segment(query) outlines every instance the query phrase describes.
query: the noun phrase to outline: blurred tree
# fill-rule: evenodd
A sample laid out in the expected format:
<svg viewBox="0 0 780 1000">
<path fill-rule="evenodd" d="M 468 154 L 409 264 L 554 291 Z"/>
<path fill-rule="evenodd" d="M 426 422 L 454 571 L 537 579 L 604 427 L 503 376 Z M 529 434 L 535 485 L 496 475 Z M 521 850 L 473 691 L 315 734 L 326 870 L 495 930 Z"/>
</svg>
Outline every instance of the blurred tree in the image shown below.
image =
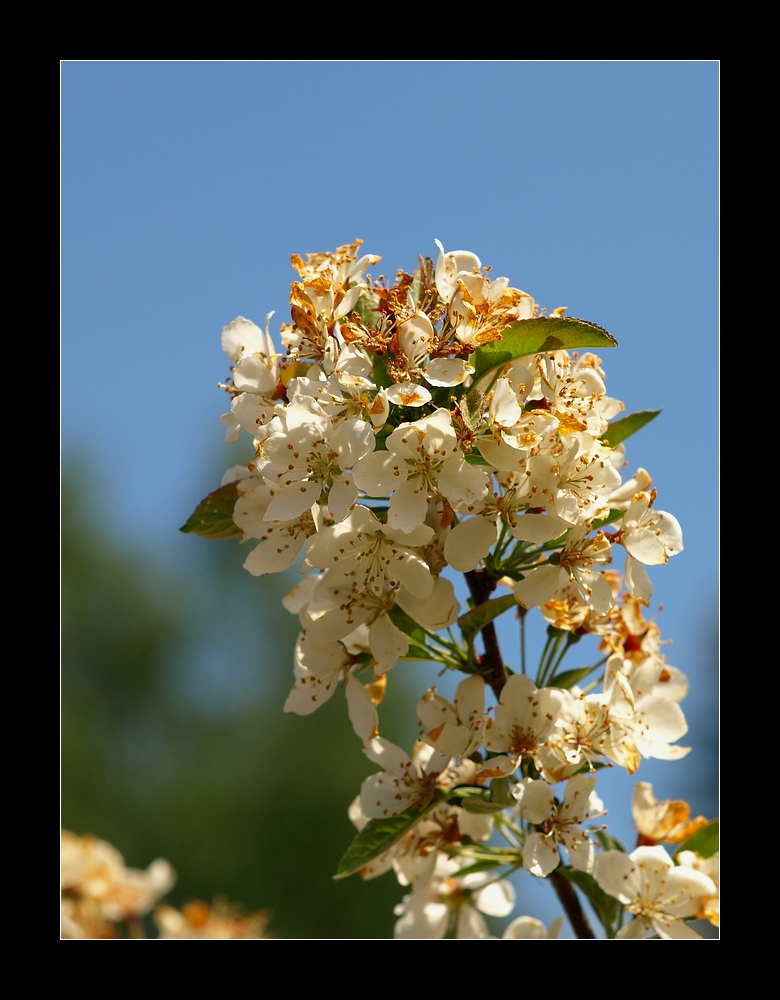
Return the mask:
<svg viewBox="0 0 780 1000">
<path fill-rule="evenodd" d="M 115 844 L 130 866 L 145 867 L 154 857 L 166 857 L 178 872 L 178 882 L 168 899 L 176 906 L 191 898 L 211 899 L 220 892 L 254 910 L 269 906 L 276 915 L 269 929 L 282 937 L 391 937 L 394 906 L 403 892 L 391 875 L 363 885 L 358 878 L 332 882 L 336 863 L 355 833 L 345 813 L 363 778 L 376 768 L 359 754 L 340 691 L 314 715 L 305 719 L 281 713 L 292 679 L 292 652 L 298 621 L 281 611 L 280 597 L 295 579 L 252 578 L 239 567 L 245 555 L 236 543 L 187 539 L 199 552 L 203 571 L 193 575 L 162 568 L 149 553 L 129 551 L 112 537 L 106 515 L 90 502 L 98 476 L 83 463 L 69 461 L 65 466 L 62 517 L 63 658 L 62 667 L 63 750 L 62 825 L 80 835 L 88 831 Z M 399 720 L 414 718 L 399 666 L 382 711 L 389 737 L 410 745 L 414 737 Z"/>
</svg>

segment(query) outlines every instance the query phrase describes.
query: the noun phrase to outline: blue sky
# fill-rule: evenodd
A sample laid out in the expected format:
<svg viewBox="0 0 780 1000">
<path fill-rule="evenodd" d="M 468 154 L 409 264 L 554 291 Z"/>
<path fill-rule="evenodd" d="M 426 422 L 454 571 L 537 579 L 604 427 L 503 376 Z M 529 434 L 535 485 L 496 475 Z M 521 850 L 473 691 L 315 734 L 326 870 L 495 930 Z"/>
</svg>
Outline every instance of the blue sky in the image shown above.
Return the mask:
<svg viewBox="0 0 780 1000">
<path fill-rule="evenodd" d="M 659 491 L 656 506 L 674 513 L 684 528 L 685 552 L 652 573 L 664 636 L 675 638 L 668 659 L 702 684 L 715 648 L 717 574 L 718 132 L 719 66 L 713 62 L 139 63 L 65 63 L 62 68 L 62 403 L 64 451 L 89 452 L 103 473 L 101 498 L 124 541 L 185 566 L 193 541 L 176 531 L 198 500 L 217 484 L 226 397 L 215 386 L 229 371 L 218 342 L 222 326 L 240 313 L 258 322 L 273 308 L 278 322 L 288 319 L 289 254 L 328 250 L 361 236 L 366 251 L 383 255 L 379 271 L 412 270 L 418 254 L 435 255 L 435 237 L 448 249 L 469 249 L 549 309 L 560 306 L 611 331 L 621 346 L 603 354 L 608 390 L 631 410 L 663 407 L 661 416 L 628 444 L 629 468 L 646 467 Z M 685 764 L 642 767 L 664 797 L 681 794 L 674 772 Z M 715 710 L 713 696 L 695 693 L 685 706 L 692 721 Z"/>
</svg>

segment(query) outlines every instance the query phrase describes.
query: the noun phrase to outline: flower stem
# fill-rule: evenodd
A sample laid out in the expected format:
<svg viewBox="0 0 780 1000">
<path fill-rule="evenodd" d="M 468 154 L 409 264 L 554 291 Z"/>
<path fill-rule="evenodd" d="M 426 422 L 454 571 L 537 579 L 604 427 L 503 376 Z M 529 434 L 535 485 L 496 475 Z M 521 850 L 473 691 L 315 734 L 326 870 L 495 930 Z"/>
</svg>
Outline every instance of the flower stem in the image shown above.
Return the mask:
<svg viewBox="0 0 780 1000">
<path fill-rule="evenodd" d="M 548 876 L 575 932 L 578 939 L 595 939 L 591 925 L 582 908 L 574 888 L 565 876 L 559 870 L 555 870 Z"/>
<path fill-rule="evenodd" d="M 556 893 L 578 938 L 593 939 L 595 936 L 574 889 L 570 882 L 559 872 L 553 871 L 549 877 Z M 484 666 L 488 669 L 484 671 L 486 679 L 498 700 L 507 678 L 494 624 L 491 620 L 481 631 L 485 647 Z M 496 584 L 482 570 L 472 570 L 464 575 L 476 607 L 483 604 L 489 597 Z"/>
<path fill-rule="evenodd" d="M 485 649 L 483 664 L 485 678 L 498 699 L 507 679 L 505 668 L 499 646 L 494 624 L 491 620 L 481 631 Z M 483 571 L 473 570 L 464 574 L 475 605 L 478 606 L 486 602 L 496 585 Z"/>
</svg>

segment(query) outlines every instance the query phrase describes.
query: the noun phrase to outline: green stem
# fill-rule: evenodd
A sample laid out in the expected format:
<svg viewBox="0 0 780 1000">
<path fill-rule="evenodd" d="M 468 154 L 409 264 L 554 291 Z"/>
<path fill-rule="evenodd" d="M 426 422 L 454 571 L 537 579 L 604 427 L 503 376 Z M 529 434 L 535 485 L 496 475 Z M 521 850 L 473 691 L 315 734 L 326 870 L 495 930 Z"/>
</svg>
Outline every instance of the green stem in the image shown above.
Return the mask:
<svg viewBox="0 0 780 1000">
<path fill-rule="evenodd" d="M 543 686 L 541 682 L 543 675 L 543 667 L 546 660 L 549 648 L 553 640 L 553 636 L 548 633 L 546 642 L 540 657 L 536 680 L 536 686 L 539 687 Z"/>
<path fill-rule="evenodd" d="M 520 850 L 522 849 L 522 832 L 519 830 L 501 814 L 496 814 L 495 818 L 495 825 L 498 831 L 513 848 Z"/>
<path fill-rule="evenodd" d="M 483 889 L 487 886 L 503 880 L 510 876 L 522 866 L 522 860 L 521 862 L 512 864 L 508 871 L 505 871 L 498 874 L 487 880 L 479 886 L 479 890 Z"/>
<path fill-rule="evenodd" d="M 560 666 L 570 648 L 578 641 L 579 637 L 574 635 L 573 633 L 568 633 L 564 647 L 556 659 L 549 673 L 549 680 L 553 679 L 557 674 Z"/>
<path fill-rule="evenodd" d="M 526 642 L 525 619 L 527 613 L 526 610 L 518 605 L 519 610 L 520 632 L 521 669 L 523 674 L 527 674 L 526 665 Z"/>
<path fill-rule="evenodd" d="M 493 849 L 495 853 L 485 853 L 486 849 L 480 851 L 464 847 L 461 847 L 457 852 L 457 856 L 462 857 L 472 858 L 476 860 L 484 860 L 495 861 L 500 864 L 516 865 L 518 862 L 518 851 L 516 850 L 510 853 L 502 848 L 497 848 Z M 520 858 L 520 865 L 522 862 L 522 858 Z M 502 858 L 507 859 L 502 861 Z"/>
<path fill-rule="evenodd" d="M 550 668 L 554 659 L 556 656 L 561 642 L 563 638 L 563 633 L 559 631 L 557 635 L 550 636 L 552 643 L 551 648 L 545 647 L 545 651 L 547 655 L 545 663 L 540 662 L 540 666 L 538 671 L 536 685 L 540 688 L 546 685 L 547 681 L 552 674 Z"/>
</svg>

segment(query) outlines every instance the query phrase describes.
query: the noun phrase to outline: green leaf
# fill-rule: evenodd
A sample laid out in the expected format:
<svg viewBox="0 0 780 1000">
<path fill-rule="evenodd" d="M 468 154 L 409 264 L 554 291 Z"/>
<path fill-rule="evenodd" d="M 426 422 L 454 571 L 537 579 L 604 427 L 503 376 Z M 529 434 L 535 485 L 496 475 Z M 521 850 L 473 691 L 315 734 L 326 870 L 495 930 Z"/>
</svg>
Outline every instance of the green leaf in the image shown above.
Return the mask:
<svg viewBox="0 0 780 1000">
<path fill-rule="evenodd" d="M 504 330 L 500 341 L 492 341 L 477 349 L 471 359 L 475 369 L 473 385 L 487 372 L 496 367 L 523 356 L 565 349 L 606 348 L 617 346 L 617 341 L 604 329 L 587 321 L 563 317 L 538 317 L 516 322 Z"/>
<path fill-rule="evenodd" d="M 518 605 L 513 594 L 490 600 L 474 608 L 460 617 L 458 623 L 465 640 L 469 643 L 475 634 L 484 628 L 488 623 L 509 609 Z"/>
<path fill-rule="evenodd" d="M 575 775 L 588 775 L 590 774 L 595 770 L 613 767 L 611 763 L 607 763 L 597 760 L 595 761 L 585 761 L 577 771 L 573 772 L 572 777 Z"/>
<path fill-rule="evenodd" d="M 568 539 L 571 529 L 567 529 L 566 531 L 556 538 L 543 544 L 534 551 L 534 555 L 541 553 L 558 549 L 564 547 Z M 622 518 L 624 514 L 624 510 L 612 509 L 605 518 L 595 520 L 592 525 L 592 530 L 595 531 L 616 521 Z M 526 568 L 526 572 L 535 567 L 531 566 Z"/>
<path fill-rule="evenodd" d="M 485 859 L 476 862 L 468 866 L 457 871 L 457 876 L 460 877 L 467 874 L 479 872 L 499 867 L 504 863 L 496 860 Z"/>
<path fill-rule="evenodd" d="M 490 814 L 500 812 L 516 804 L 511 792 L 511 786 L 508 778 L 494 778 L 491 782 L 489 789 L 472 786 L 463 786 L 453 791 L 456 795 L 462 798 L 460 804 L 467 812 L 482 814 Z"/>
<path fill-rule="evenodd" d="M 591 831 L 601 845 L 604 850 L 608 850 L 612 849 L 627 853 L 626 849 L 622 842 L 608 834 L 602 829 L 593 829 Z"/>
<path fill-rule="evenodd" d="M 595 668 L 591 667 L 583 667 L 566 671 L 553 677 L 550 681 L 546 682 L 546 686 L 551 687 L 566 689 L 570 688 L 589 675 Z"/>
<path fill-rule="evenodd" d="M 373 308 L 373 304 L 368 299 L 361 297 L 356 302 L 352 311 L 357 313 L 364 324 L 370 327 L 377 328 L 381 325 L 382 317 L 381 313 Z"/>
<path fill-rule="evenodd" d="M 490 801 L 490 790 L 486 787 L 475 785 L 465 785 L 463 786 L 457 786 L 448 790 L 448 802 L 458 798 L 478 798 L 486 801 Z"/>
<path fill-rule="evenodd" d="M 617 929 L 617 923 L 622 907 L 619 901 L 603 892 L 593 876 L 585 872 L 570 868 L 560 867 L 560 871 L 583 892 L 591 904 L 608 937 L 613 938 Z"/>
<path fill-rule="evenodd" d="M 438 804 L 440 799 L 436 798 L 422 810 L 411 807 L 392 817 L 371 820 L 358 834 L 338 864 L 334 880 L 340 880 L 358 872 L 366 865 L 390 848 Z"/>
<path fill-rule="evenodd" d="M 491 781 L 490 788 L 492 795 L 492 802 L 499 804 L 503 804 L 505 807 L 514 806 L 516 801 L 511 792 L 511 787 L 508 776 L 503 778 L 495 778 Z"/>
<path fill-rule="evenodd" d="M 607 429 L 601 437 L 603 442 L 613 448 L 632 435 L 654 419 L 662 410 L 653 410 L 637 411 L 610 423 Z"/>
<path fill-rule="evenodd" d="M 595 520 L 592 526 L 592 530 L 597 530 L 614 522 L 622 518 L 625 512 L 622 510 L 614 509 L 610 511 L 608 516 L 604 518 Z"/>
<path fill-rule="evenodd" d="M 462 800 L 461 805 L 467 812 L 478 814 L 494 814 L 504 810 L 509 807 L 505 804 L 488 801 L 474 797 L 470 797 Z"/>
<path fill-rule="evenodd" d="M 384 428 L 375 435 L 375 451 L 387 451 L 387 439 L 394 428 L 385 426 Z"/>
<path fill-rule="evenodd" d="M 395 605 L 388 614 L 392 622 L 405 634 L 416 640 L 420 644 L 426 646 L 426 635 L 421 626 L 397 605 Z"/>
<path fill-rule="evenodd" d="M 179 530 L 184 533 L 195 533 L 205 538 L 218 540 L 235 537 L 242 537 L 243 533 L 233 520 L 233 511 L 238 498 L 237 484 L 233 482 L 218 488 L 201 501 L 187 521 Z"/>
<path fill-rule="evenodd" d="M 412 281 L 409 287 L 408 293 L 415 307 L 419 304 L 422 280 L 422 269 L 419 265 L 412 273 Z"/>
<path fill-rule="evenodd" d="M 490 463 L 485 460 L 482 456 L 476 453 L 474 453 L 466 456 L 465 457 L 466 462 L 474 466 L 490 466 Z"/>
<path fill-rule="evenodd" d="M 686 850 L 695 851 L 704 858 L 709 858 L 719 850 L 719 819 L 714 819 L 706 826 L 699 830 L 678 847 L 675 853 L 675 857 L 682 851 Z"/>
<path fill-rule="evenodd" d="M 461 398 L 459 405 L 460 412 L 464 422 L 471 431 L 476 431 L 479 427 L 482 421 L 482 417 L 487 404 L 485 394 L 479 390 L 474 389 Z"/>
<path fill-rule="evenodd" d="M 383 357 L 375 354 L 372 357 L 372 374 L 374 383 L 380 388 L 386 388 L 392 385 L 393 381 L 389 374 Z"/>
<path fill-rule="evenodd" d="M 399 658 L 403 660 L 422 660 L 427 662 L 431 662 L 431 653 L 427 650 L 413 644 L 410 644 L 409 648 L 406 654 Z"/>
</svg>

